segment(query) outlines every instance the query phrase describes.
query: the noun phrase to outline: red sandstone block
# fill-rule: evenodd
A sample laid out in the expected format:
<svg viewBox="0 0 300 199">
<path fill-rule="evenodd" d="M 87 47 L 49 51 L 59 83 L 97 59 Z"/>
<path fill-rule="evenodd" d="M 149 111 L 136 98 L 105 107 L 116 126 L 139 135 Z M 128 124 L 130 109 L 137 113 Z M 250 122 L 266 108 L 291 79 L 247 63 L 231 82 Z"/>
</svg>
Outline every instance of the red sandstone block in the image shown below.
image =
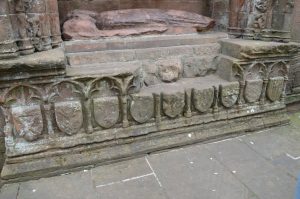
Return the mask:
<svg viewBox="0 0 300 199">
<path fill-rule="evenodd" d="M 57 0 L 47 0 L 47 13 L 58 13 L 58 4 Z"/>
</svg>

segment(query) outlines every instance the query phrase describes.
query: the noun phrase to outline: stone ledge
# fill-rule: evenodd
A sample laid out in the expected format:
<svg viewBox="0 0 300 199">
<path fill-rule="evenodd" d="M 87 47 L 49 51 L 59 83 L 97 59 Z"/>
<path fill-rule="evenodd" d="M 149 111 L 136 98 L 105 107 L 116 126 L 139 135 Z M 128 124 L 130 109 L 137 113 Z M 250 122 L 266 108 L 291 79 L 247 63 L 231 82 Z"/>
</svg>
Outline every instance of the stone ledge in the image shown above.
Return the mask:
<svg viewBox="0 0 300 199">
<path fill-rule="evenodd" d="M 200 45 L 219 42 L 217 41 L 228 37 L 228 34 L 219 32 L 212 32 L 214 33 L 198 34 L 194 34 L 172 35 L 154 35 L 148 36 L 150 35 L 135 37 L 130 37 L 120 38 L 116 37 L 116 38 L 92 40 L 70 41 L 65 42 L 65 48 L 67 53 L 88 52 L 111 50 L 134 49 L 139 49 L 161 47 L 165 47 L 187 45 Z"/>
<path fill-rule="evenodd" d="M 22 71 L 26 71 L 43 70 L 49 69 L 53 70 L 58 69 L 64 69 L 66 64 L 66 61 L 64 51 L 61 47 L 56 49 L 34 53 L 34 54 L 23 56 L 13 59 L 0 60 L 0 71 L 5 71 L 18 70 L 18 72 Z"/>
<path fill-rule="evenodd" d="M 297 43 L 293 42 L 287 43 L 273 42 L 257 41 L 252 40 L 232 39 L 224 39 L 220 41 L 222 47 L 221 48 L 221 53 L 224 55 L 230 56 L 239 59 L 250 59 L 265 58 L 263 59 L 271 58 L 290 57 L 296 54 L 299 50 L 300 45 Z"/>
<path fill-rule="evenodd" d="M 230 137 L 265 128 L 286 124 L 289 122 L 285 109 L 257 114 L 255 117 L 248 116 L 227 120 L 222 120 L 215 122 L 164 131 L 164 135 L 147 135 L 141 136 L 135 139 L 131 138 L 124 140 L 118 145 L 112 146 L 90 145 L 89 150 L 84 152 L 75 152 L 72 148 L 70 152 L 63 155 L 23 162 L 12 164 L 5 164 L 2 173 L 2 177 L 5 183 L 7 183 L 56 175 L 69 171 L 80 170 L 84 168 L 89 168 L 97 165 L 106 164 L 110 162 L 145 154 L 156 151 L 194 143 L 217 139 L 221 137 Z"/>
</svg>

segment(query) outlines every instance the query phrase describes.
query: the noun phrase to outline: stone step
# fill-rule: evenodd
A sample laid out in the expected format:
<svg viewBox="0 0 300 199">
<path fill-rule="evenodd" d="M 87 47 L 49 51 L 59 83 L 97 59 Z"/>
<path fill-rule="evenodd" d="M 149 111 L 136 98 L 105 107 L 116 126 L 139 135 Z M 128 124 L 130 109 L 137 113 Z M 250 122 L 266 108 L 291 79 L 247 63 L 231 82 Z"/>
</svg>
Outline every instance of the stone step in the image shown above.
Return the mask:
<svg viewBox="0 0 300 199">
<path fill-rule="evenodd" d="M 98 63 L 78 65 L 71 65 L 66 68 L 66 76 L 70 77 L 95 76 L 114 76 L 128 73 L 137 75 L 142 73 L 144 78 L 147 85 L 158 81 L 164 81 L 159 71 L 159 67 L 171 65 L 175 64 L 178 68 L 179 78 L 185 78 L 202 77 L 208 74 L 212 74 L 216 70 L 215 65 L 215 56 L 194 56 L 189 55 L 185 56 L 177 56 L 167 57 L 163 59 L 157 60 L 149 59 L 133 61 L 123 62 L 112 62 Z M 171 73 L 176 71 L 170 71 Z"/>
<path fill-rule="evenodd" d="M 67 53 L 67 57 L 69 65 L 74 66 L 82 65 L 99 63 L 118 62 L 125 62 L 143 60 L 156 60 L 168 57 L 176 56 L 175 57 L 187 55 L 192 56 L 204 56 L 208 55 L 210 56 L 219 54 L 220 49 L 220 45 L 217 43 L 209 43 L 211 44 L 191 45 L 174 46 L 166 47 L 159 47 L 153 48 L 118 50 L 97 51 L 93 52 L 69 53 Z"/>
<path fill-rule="evenodd" d="M 83 65 L 68 67 L 66 69 L 66 75 L 70 77 L 76 77 L 85 76 L 83 77 L 90 76 L 100 76 L 98 75 L 107 76 L 113 76 L 121 74 L 129 73 L 133 73 L 143 66 L 141 62 L 134 61 L 130 61 L 132 62 L 111 62 L 107 63 L 91 64 Z"/>
<path fill-rule="evenodd" d="M 91 40 L 71 41 L 65 42 L 65 48 L 67 53 L 89 52 L 100 51 L 112 50 L 133 49 L 142 49 L 147 48 L 166 47 L 174 46 L 191 45 L 200 45 L 213 43 L 217 43 L 221 39 L 229 37 L 225 33 L 221 33 L 215 32 L 217 33 L 195 34 L 173 35 L 163 35 L 141 36 L 137 37 L 117 38 L 103 39 L 95 40 Z"/>
<path fill-rule="evenodd" d="M 226 85 L 231 83 L 227 81 L 223 79 L 222 79 L 216 75 L 209 75 L 204 77 L 188 78 L 183 78 L 175 82 L 169 83 L 162 83 L 154 85 L 147 87 L 143 87 L 139 93 L 139 95 L 155 94 L 159 94 L 163 93 L 167 94 L 178 93 L 184 93 L 186 89 L 191 89 L 196 88 L 201 90 L 202 89 L 212 88 L 214 86 L 218 88 L 220 84 L 221 85 Z"/>
</svg>

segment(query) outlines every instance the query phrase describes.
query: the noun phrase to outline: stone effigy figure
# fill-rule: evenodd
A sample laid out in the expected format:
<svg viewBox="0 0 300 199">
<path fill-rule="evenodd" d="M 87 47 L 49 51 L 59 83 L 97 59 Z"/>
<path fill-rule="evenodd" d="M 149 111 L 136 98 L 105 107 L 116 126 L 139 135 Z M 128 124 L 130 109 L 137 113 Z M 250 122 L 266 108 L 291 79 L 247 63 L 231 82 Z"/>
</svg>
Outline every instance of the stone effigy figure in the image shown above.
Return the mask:
<svg viewBox="0 0 300 199">
<path fill-rule="evenodd" d="M 83 10 L 75 10 L 68 14 L 68 18 L 63 25 L 63 36 L 65 40 L 80 39 L 94 39 L 103 37 L 122 36 L 153 34 L 170 34 L 191 33 L 205 31 L 209 30 L 213 27 L 215 23 L 213 19 L 194 13 L 184 11 L 174 10 L 148 9 L 127 9 L 125 10 L 121 10 L 107 11 L 99 13 Z"/>
</svg>

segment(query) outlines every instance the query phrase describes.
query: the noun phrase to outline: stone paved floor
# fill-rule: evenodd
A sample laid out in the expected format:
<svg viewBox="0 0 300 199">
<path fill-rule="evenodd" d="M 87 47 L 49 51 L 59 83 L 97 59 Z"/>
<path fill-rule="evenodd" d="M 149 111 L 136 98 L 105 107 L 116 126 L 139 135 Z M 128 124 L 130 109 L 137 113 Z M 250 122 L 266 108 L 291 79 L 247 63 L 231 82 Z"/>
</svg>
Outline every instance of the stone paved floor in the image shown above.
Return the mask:
<svg viewBox="0 0 300 199">
<path fill-rule="evenodd" d="M 127 161 L 99 167 L 93 169 L 60 176 L 15 184 L 6 185 L 1 189 L 0 199 L 120 199 L 246 199 L 293 199 L 296 185 L 297 176 L 300 171 L 300 112 L 291 115 L 292 122 L 290 126 L 279 127 L 244 136 L 208 144 L 200 144 L 147 156 Z"/>
</svg>

